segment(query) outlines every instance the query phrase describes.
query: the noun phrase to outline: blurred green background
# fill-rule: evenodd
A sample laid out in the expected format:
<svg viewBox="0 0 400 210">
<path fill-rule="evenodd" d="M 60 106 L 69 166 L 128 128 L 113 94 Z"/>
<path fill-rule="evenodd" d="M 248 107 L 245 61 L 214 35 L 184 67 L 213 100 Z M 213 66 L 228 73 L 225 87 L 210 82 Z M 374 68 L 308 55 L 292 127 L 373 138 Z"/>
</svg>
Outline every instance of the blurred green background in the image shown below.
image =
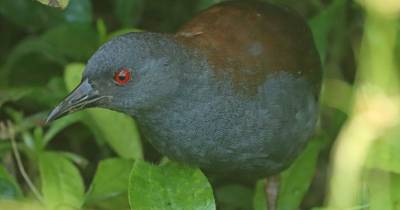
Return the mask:
<svg viewBox="0 0 400 210">
<path fill-rule="evenodd" d="M 80 0 L 60 1 L 64 9 L 51 7 L 32 0 L 0 0 L 0 123 L 0 209 L 130 209 L 129 204 L 135 209 L 204 209 L 219 209 L 223 210 L 266 209 L 265 203 L 264 182 L 252 183 L 241 183 L 210 177 L 208 181 L 199 170 L 166 161 L 145 139 L 140 139 L 140 132 L 132 119 L 124 115 L 105 110 L 93 109 L 76 113 L 49 125 L 42 125 L 46 115 L 77 83 L 85 63 L 98 47 L 113 36 L 132 31 L 148 31 L 170 33 L 175 31 L 198 12 L 223 0 Z M 399 8 L 400 3 L 396 0 L 361 0 L 357 2 L 345 0 L 274 0 L 296 10 L 307 20 L 312 30 L 324 67 L 324 81 L 321 96 L 321 115 L 318 130 L 306 150 L 290 169 L 283 173 L 277 209 L 283 210 L 306 209 L 372 209 L 381 210 L 400 209 L 400 128 L 398 124 L 399 105 L 398 74 L 400 63 Z M 14 155 L 11 138 L 15 142 L 27 175 L 33 183 L 28 185 Z M 179 186 L 185 186 L 186 192 L 178 191 Z M 55 1 L 41 1 L 57 6 Z M 148 179 L 139 183 L 131 180 Z"/>
</svg>

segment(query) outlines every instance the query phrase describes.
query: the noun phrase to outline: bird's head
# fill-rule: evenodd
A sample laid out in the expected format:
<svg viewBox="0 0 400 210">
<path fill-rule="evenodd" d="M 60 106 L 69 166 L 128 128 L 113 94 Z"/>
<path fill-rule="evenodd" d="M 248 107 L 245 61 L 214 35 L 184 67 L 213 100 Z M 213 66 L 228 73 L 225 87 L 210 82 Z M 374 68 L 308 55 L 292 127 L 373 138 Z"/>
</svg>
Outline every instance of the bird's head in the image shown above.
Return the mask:
<svg viewBox="0 0 400 210">
<path fill-rule="evenodd" d="M 69 113 L 89 107 L 101 107 L 132 114 L 142 109 L 147 109 L 161 104 L 176 92 L 179 82 L 179 73 L 180 65 L 183 65 L 179 57 L 180 49 L 172 39 L 164 35 L 152 33 L 130 33 L 115 38 L 106 43 L 98 49 L 88 62 L 82 76 L 82 82 L 48 115 L 47 122 L 54 120 Z"/>
</svg>

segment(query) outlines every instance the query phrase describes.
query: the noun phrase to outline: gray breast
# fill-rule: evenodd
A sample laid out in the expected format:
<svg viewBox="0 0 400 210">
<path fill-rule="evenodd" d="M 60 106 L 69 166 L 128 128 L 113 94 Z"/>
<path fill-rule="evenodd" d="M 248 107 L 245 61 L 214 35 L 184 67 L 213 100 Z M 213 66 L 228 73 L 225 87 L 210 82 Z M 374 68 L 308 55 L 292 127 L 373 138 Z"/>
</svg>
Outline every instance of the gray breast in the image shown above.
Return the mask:
<svg viewBox="0 0 400 210">
<path fill-rule="evenodd" d="M 257 96 L 240 96 L 233 92 L 228 84 L 218 84 L 210 80 L 200 80 L 210 82 L 206 84 L 197 84 L 192 81 L 187 81 L 193 84 L 183 84 L 185 88 L 181 90 L 168 106 L 161 107 L 140 117 L 138 121 L 141 129 L 157 150 L 171 159 L 195 165 L 215 173 L 234 173 L 247 177 L 259 177 L 274 174 L 286 168 L 302 150 L 306 143 L 308 138 L 312 135 L 317 117 L 317 104 L 310 87 L 304 79 L 295 77 L 286 73 L 280 73 L 271 77 L 260 87 Z"/>
</svg>

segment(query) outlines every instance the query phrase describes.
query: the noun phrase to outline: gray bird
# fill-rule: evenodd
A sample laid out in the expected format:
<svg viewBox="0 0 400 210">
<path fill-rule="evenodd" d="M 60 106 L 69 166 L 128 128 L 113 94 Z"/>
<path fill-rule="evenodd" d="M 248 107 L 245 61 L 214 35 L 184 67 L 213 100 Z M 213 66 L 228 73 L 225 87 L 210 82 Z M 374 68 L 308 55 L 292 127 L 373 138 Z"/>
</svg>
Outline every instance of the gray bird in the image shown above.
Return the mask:
<svg viewBox="0 0 400 210">
<path fill-rule="evenodd" d="M 254 179 L 276 174 L 288 167 L 304 148 L 315 127 L 318 114 L 318 97 L 321 80 L 321 66 L 311 33 L 303 18 L 287 8 L 254 1 L 229 1 L 214 6 L 202 12 L 185 25 L 174 35 L 147 32 L 125 34 L 114 38 L 99 48 L 87 63 L 81 84 L 49 114 L 48 122 L 71 112 L 90 107 L 101 107 L 125 113 L 135 118 L 144 135 L 159 152 L 173 160 L 197 166 L 208 172 L 219 174 L 233 174 L 239 177 Z"/>
</svg>

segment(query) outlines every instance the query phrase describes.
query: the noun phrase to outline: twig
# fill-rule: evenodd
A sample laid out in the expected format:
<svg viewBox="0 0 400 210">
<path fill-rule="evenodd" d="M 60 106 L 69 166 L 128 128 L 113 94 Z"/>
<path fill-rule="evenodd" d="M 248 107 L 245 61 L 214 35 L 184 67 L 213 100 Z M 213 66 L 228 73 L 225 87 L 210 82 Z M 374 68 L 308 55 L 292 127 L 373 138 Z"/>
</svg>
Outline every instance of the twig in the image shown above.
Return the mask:
<svg viewBox="0 0 400 210">
<path fill-rule="evenodd" d="M 44 201 L 43 197 L 42 196 L 37 189 L 30 179 L 23 165 L 20 154 L 19 153 L 15 139 L 15 133 L 13 129 L 12 123 L 9 121 L 8 121 L 6 126 L 2 125 L 1 127 L 6 129 L 9 137 L 10 138 L 13 152 L 14 155 L 17 163 L 18 168 L 23 178 L 34 195 L 39 201 L 43 203 Z"/>
</svg>

